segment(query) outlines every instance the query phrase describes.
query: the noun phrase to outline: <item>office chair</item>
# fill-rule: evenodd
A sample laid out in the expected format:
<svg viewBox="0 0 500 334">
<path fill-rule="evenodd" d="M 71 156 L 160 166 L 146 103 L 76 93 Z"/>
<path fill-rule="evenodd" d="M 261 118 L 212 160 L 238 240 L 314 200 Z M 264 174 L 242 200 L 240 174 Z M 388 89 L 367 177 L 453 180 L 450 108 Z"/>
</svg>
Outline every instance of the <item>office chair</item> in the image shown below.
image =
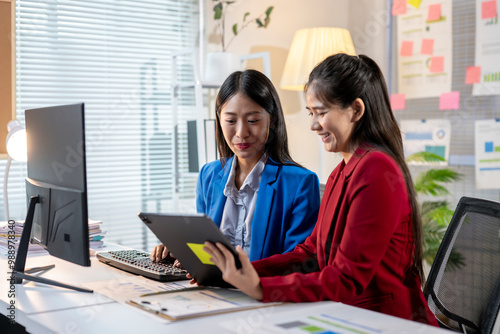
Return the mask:
<svg viewBox="0 0 500 334">
<path fill-rule="evenodd" d="M 424 292 L 426 298 L 441 327 L 464 333 L 491 334 L 500 308 L 500 203 L 481 199 L 462 197 L 459 202 L 446 232 L 431 268 Z"/>
</svg>

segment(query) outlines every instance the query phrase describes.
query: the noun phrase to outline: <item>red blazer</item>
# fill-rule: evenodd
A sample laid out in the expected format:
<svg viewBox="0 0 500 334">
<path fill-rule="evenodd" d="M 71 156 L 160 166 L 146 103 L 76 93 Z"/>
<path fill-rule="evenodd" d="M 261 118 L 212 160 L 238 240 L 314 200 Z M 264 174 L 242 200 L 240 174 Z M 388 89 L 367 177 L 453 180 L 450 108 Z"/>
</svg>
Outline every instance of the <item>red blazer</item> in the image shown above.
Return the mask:
<svg viewBox="0 0 500 334">
<path fill-rule="evenodd" d="M 412 235 L 411 213 L 405 181 L 396 162 L 385 153 L 364 147 L 365 149 L 358 148 L 347 164 L 341 162 L 331 174 L 328 180 L 322 200 L 317 223 L 311 235 L 291 252 L 272 256 L 252 263 L 261 277 L 264 301 L 281 301 L 304 302 L 331 300 L 437 326 L 437 321 L 428 306 L 420 287 L 421 281 L 412 268 Z M 333 233 L 328 255 L 325 248 L 331 228 Z"/>
</svg>

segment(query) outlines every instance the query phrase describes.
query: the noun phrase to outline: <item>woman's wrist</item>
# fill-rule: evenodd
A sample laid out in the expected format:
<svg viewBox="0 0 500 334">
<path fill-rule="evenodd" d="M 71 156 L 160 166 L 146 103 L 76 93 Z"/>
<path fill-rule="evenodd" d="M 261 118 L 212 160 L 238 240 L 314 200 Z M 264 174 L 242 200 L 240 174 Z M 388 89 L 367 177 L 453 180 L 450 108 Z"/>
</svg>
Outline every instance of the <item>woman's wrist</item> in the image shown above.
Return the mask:
<svg viewBox="0 0 500 334">
<path fill-rule="evenodd" d="M 257 284 L 256 283 L 252 289 L 252 291 L 248 295 L 255 299 L 261 301 L 263 298 L 263 290 L 260 282 L 260 278 L 256 278 L 258 279 Z"/>
</svg>

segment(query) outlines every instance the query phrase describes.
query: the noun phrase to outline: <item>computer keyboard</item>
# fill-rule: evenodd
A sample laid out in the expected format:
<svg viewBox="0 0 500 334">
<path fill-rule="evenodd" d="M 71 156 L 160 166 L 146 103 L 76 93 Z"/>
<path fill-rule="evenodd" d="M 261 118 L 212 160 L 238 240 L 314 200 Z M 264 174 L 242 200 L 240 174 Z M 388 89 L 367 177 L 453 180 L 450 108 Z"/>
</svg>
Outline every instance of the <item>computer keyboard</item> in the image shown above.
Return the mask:
<svg viewBox="0 0 500 334">
<path fill-rule="evenodd" d="M 152 262 L 150 258 L 150 254 L 146 252 L 137 250 L 122 250 L 118 251 L 111 251 L 97 252 L 96 257 L 102 262 L 128 272 L 163 282 L 187 279 L 186 277 L 187 271 L 183 268 L 178 268 L 173 266 L 173 261 L 167 260 L 163 260 L 159 262 Z"/>
</svg>

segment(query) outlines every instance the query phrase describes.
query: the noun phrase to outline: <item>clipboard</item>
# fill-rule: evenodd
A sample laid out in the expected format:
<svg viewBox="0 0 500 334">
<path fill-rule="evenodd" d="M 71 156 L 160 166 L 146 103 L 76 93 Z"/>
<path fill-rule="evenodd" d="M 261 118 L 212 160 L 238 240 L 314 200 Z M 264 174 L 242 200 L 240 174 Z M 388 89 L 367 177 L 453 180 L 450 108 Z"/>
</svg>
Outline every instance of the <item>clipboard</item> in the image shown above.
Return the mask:
<svg viewBox="0 0 500 334">
<path fill-rule="evenodd" d="M 202 249 L 205 241 L 209 241 L 213 243 L 219 242 L 225 245 L 233 255 L 235 259 L 236 267 L 241 269 L 241 265 L 236 251 L 229 241 L 222 233 L 217 225 L 206 214 L 159 214 L 142 212 L 137 215 L 144 223 L 181 263 L 182 265 L 200 285 L 216 287 L 234 287 L 223 280 L 221 271 L 209 260 L 210 256 Z"/>
</svg>

